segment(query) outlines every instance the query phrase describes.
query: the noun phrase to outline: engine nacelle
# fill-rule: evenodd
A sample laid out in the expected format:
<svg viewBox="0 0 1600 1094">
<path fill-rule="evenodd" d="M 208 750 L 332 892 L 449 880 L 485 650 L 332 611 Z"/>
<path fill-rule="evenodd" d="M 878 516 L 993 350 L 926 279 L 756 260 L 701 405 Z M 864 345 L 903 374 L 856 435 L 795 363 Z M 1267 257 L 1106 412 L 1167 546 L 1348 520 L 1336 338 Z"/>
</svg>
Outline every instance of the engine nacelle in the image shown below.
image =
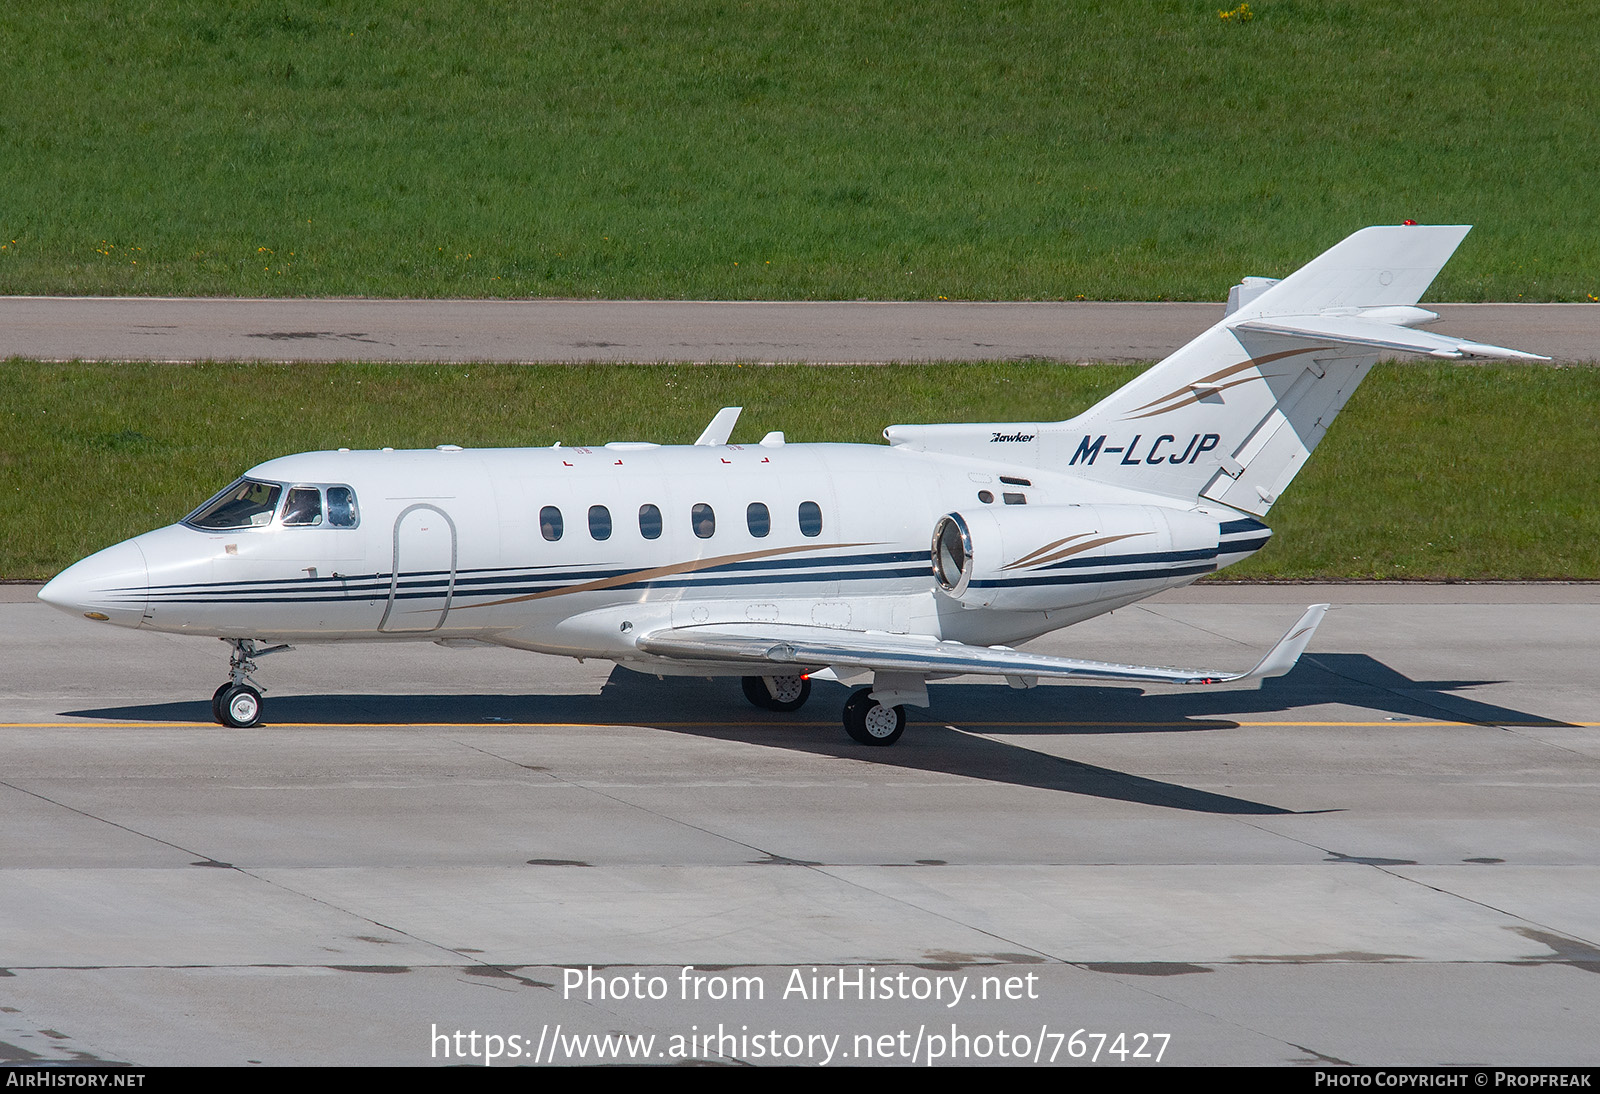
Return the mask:
<svg viewBox="0 0 1600 1094">
<path fill-rule="evenodd" d="M 1136 505 L 1074 505 L 991 508 L 947 514 L 935 524 L 932 547 L 933 568 L 940 591 L 968 606 L 1021 611 L 1051 610 L 1127 595 L 1142 596 L 1166 588 L 1184 585 L 1217 568 L 1222 529 L 1216 518 L 1199 513 Z"/>
</svg>

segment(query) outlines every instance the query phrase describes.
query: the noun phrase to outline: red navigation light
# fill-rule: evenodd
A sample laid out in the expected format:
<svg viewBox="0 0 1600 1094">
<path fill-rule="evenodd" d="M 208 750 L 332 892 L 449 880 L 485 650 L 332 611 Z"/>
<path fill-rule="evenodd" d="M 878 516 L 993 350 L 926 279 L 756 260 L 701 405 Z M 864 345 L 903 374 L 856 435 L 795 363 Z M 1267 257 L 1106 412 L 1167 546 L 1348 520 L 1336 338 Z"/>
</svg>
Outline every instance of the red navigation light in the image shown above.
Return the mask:
<svg viewBox="0 0 1600 1094">
<path fill-rule="evenodd" d="M 1414 220 L 1410 219 L 1406 219 L 1402 222 L 1404 226 L 1414 226 L 1418 223 Z"/>
</svg>

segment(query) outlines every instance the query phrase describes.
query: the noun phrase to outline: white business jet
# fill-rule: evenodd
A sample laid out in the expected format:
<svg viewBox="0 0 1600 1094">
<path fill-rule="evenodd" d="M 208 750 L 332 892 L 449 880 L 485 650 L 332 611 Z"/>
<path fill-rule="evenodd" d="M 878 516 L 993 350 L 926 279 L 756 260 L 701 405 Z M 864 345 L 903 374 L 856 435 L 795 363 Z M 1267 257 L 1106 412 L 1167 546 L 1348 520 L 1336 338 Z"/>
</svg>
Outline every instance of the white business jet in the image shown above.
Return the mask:
<svg viewBox="0 0 1600 1094">
<path fill-rule="evenodd" d="M 928 680 L 965 674 L 997 675 L 1019 689 L 1049 678 L 1158 684 L 1218 684 L 1286 674 L 1306 648 L 1328 605 L 1313 605 L 1253 669 L 1243 672 L 1157 668 L 1046 656 L 1013 645 L 1195 580 L 1260 550 L 1272 533 L 1262 521 L 1381 352 L 1541 360 L 1533 355 L 1413 329 L 1438 317 L 1415 304 L 1470 228 L 1408 225 L 1364 228 L 1283 280 L 1248 278 L 1231 292 L 1226 317 L 1193 341 L 1077 417 L 1061 422 L 889 426 L 884 445 L 790 444 L 777 432 L 752 445 L 727 444 L 740 408 L 721 410 L 693 446 L 617 443 L 575 448 L 328 451 L 286 456 L 258 465 L 177 524 L 126 540 L 73 565 L 40 590 L 41 600 L 90 619 L 126 627 L 220 637 L 231 644 L 230 675 L 212 700 L 218 722 L 247 728 L 263 716 L 256 660 L 294 644 L 359 640 L 491 644 L 580 658 L 598 657 L 647 673 L 742 677 L 745 695 L 760 708 L 792 712 L 808 700 L 811 679 L 872 678 L 845 701 L 842 721 L 854 740 L 888 746 L 905 730 L 905 706 L 929 706 Z"/>
</svg>

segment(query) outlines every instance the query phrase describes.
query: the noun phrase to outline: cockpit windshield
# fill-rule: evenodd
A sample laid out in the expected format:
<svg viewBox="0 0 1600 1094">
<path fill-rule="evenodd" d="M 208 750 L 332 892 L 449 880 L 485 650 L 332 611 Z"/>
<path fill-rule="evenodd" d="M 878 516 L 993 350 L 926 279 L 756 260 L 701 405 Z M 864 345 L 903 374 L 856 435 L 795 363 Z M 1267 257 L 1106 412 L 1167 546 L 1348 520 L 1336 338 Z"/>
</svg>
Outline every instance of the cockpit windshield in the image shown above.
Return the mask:
<svg viewBox="0 0 1600 1094">
<path fill-rule="evenodd" d="M 325 526 L 340 529 L 355 528 L 359 523 L 358 503 L 352 488 L 342 485 L 289 485 L 245 479 L 237 481 L 184 519 L 184 523 L 199 529 L 216 531 L 269 527 L 277 519 L 285 528 Z M 278 516 L 279 503 L 286 493 L 282 514 Z"/>
<path fill-rule="evenodd" d="M 241 479 L 185 518 L 184 523 L 201 529 L 218 530 L 264 527 L 272 522 L 282 490 L 280 485 Z"/>
</svg>

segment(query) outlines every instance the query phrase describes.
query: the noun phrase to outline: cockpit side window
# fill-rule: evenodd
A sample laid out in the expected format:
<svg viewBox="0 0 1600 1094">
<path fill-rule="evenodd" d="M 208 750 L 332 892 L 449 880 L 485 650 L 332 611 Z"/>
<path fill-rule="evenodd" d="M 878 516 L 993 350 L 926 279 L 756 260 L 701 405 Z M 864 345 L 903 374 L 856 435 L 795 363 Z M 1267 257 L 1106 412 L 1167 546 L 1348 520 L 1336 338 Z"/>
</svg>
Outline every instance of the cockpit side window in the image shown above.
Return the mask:
<svg viewBox="0 0 1600 1094">
<path fill-rule="evenodd" d="M 333 528 L 354 528 L 358 523 L 358 508 L 353 490 L 346 486 L 329 486 L 326 492 L 328 522 Z"/>
<path fill-rule="evenodd" d="M 204 530 L 225 530 L 264 527 L 272 522 L 283 487 L 277 484 L 241 479 L 236 482 L 185 518 L 184 523 Z"/>
<path fill-rule="evenodd" d="M 316 526 L 322 523 L 321 491 L 315 487 L 294 487 L 289 490 L 282 520 L 285 526 Z"/>
</svg>

